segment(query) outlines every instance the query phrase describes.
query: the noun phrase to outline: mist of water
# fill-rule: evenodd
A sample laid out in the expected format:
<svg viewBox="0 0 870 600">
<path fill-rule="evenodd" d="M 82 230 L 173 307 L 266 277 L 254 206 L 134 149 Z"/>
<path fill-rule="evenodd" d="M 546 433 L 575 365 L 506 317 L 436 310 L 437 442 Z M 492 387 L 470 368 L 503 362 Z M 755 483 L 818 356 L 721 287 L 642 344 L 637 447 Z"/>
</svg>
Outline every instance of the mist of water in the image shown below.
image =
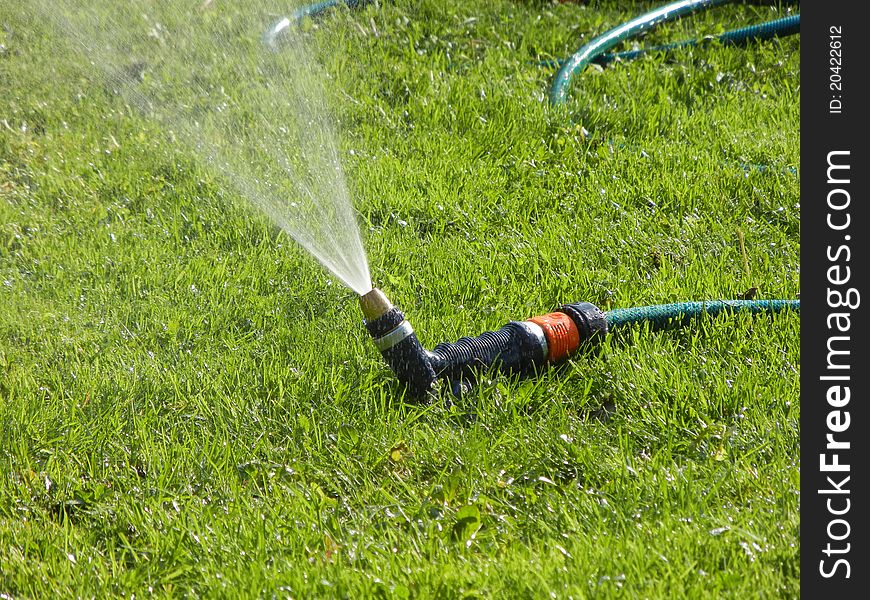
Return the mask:
<svg viewBox="0 0 870 600">
<path fill-rule="evenodd" d="M 367 261 L 352 207 L 327 106 L 326 77 L 304 45 L 303 35 L 291 26 L 281 33 L 280 43 L 263 37 L 276 15 L 263 1 L 232 2 L 141 0 L 25 0 L 32 16 L 51 25 L 50 35 L 57 36 L 56 51 L 72 51 L 82 58 L 93 78 L 124 98 L 125 102 L 161 125 L 171 139 L 217 174 L 225 186 L 235 190 L 266 215 L 352 290 L 362 295 L 372 288 Z"/>
</svg>

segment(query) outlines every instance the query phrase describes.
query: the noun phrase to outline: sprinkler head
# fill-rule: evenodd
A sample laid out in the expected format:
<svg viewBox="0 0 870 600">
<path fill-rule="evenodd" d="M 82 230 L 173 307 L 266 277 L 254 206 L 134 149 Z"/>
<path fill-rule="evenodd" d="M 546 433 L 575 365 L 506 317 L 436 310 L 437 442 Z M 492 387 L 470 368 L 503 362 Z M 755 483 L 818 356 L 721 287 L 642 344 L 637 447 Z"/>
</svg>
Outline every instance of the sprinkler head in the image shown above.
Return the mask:
<svg viewBox="0 0 870 600">
<path fill-rule="evenodd" d="M 360 296 L 360 306 L 364 317 L 367 322 L 376 320 L 393 308 L 392 304 L 382 291 L 376 288 L 374 288 L 367 293 Z"/>
</svg>

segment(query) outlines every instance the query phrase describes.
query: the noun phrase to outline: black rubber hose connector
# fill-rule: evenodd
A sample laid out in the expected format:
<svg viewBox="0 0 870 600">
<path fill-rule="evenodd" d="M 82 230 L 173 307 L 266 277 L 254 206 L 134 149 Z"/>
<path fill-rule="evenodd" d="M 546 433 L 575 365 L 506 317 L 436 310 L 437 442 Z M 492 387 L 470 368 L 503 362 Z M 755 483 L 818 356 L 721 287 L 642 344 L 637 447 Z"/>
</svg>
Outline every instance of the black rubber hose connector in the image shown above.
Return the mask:
<svg viewBox="0 0 870 600">
<path fill-rule="evenodd" d="M 474 378 L 474 372 L 494 366 L 503 373 L 525 376 L 533 374 L 535 370 L 545 364 L 546 358 L 538 338 L 521 322 L 513 321 L 496 331 L 485 332 L 475 337 L 462 337 L 454 343 L 440 343 L 431 351 L 432 365 L 438 377 L 444 377 L 452 381 L 466 381 Z"/>
<path fill-rule="evenodd" d="M 512 321 L 495 331 L 484 332 L 475 337 L 463 337 L 455 342 L 438 344 L 432 351 L 427 351 L 422 345 L 402 312 L 391 304 L 380 290 L 374 289 L 359 298 L 365 319 L 365 326 L 388 365 L 406 388 L 408 398 L 420 399 L 433 389 L 433 385 L 437 379 L 447 380 L 456 395 L 470 386 L 481 372 L 491 369 L 499 373 L 524 377 L 532 376 L 550 364 L 562 362 L 584 345 L 598 342 L 607 332 L 608 321 L 604 313 L 593 304 L 583 302 L 563 305 L 560 311 L 522 321 Z"/>
<path fill-rule="evenodd" d="M 580 302 L 563 305 L 559 310 L 569 316 L 578 329 L 581 344 L 588 343 L 596 344 L 602 340 L 608 332 L 608 325 L 605 313 L 595 305 L 587 302 Z"/>
<path fill-rule="evenodd" d="M 410 331 L 404 338 L 389 347 L 381 348 L 381 354 L 398 379 L 406 386 L 408 395 L 415 399 L 423 397 L 431 388 L 436 379 L 436 374 L 431 363 L 430 355 L 423 347 L 414 332 Z M 407 324 L 403 313 L 397 308 L 393 307 L 381 316 L 374 320 L 365 322 L 366 329 L 375 340 L 382 339 L 402 326 Z"/>
</svg>

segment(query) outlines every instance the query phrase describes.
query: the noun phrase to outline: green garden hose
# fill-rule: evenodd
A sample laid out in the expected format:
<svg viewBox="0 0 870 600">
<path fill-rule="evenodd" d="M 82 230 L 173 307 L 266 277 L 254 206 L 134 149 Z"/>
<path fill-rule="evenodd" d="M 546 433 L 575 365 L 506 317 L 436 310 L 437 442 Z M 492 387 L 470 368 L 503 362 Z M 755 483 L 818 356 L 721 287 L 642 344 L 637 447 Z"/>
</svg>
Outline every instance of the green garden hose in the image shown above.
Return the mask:
<svg viewBox="0 0 870 600">
<path fill-rule="evenodd" d="M 653 329 L 660 329 L 673 324 L 683 324 L 687 321 L 702 315 L 715 316 L 723 312 L 773 313 L 785 310 L 800 311 L 800 300 L 716 300 L 703 302 L 688 302 L 615 309 L 605 312 L 608 330 L 636 324 L 647 324 Z"/>
<path fill-rule="evenodd" d="M 265 41 L 270 45 L 274 45 L 279 35 L 291 25 L 297 24 L 306 17 L 314 17 L 319 15 L 328 9 L 343 4 L 351 8 L 357 7 L 368 2 L 370 0 L 325 0 L 320 2 L 304 5 L 294 10 L 289 17 L 284 17 L 267 30 L 264 36 Z"/>
<path fill-rule="evenodd" d="M 368 0 L 327 0 L 319 2 L 305 5 L 295 10 L 291 15 L 293 19 L 297 21 L 307 16 L 313 17 L 320 14 L 330 8 L 343 4 L 353 8 L 367 1 Z"/>
<path fill-rule="evenodd" d="M 552 105 L 563 105 L 567 98 L 567 90 L 574 75 L 580 72 L 598 57 L 617 45 L 642 33 L 659 24 L 677 19 L 688 14 L 727 3 L 734 0 L 679 0 L 644 14 L 604 33 L 582 47 L 564 62 L 556 76 L 550 91 L 549 100 Z"/>
<path fill-rule="evenodd" d="M 800 32 L 800 14 L 794 14 L 786 17 L 728 31 L 718 35 L 695 39 L 681 41 L 634 50 L 612 53 L 605 53 L 593 57 L 589 62 L 602 66 L 617 61 L 628 61 L 636 59 L 647 54 L 667 52 L 681 48 L 692 47 L 716 41 L 724 45 L 742 45 L 752 41 L 761 41 L 796 34 Z M 560 67 L 566 63 L 565 59 L 538 62 L 542 66 L 549 66 Z"/>
</svg>

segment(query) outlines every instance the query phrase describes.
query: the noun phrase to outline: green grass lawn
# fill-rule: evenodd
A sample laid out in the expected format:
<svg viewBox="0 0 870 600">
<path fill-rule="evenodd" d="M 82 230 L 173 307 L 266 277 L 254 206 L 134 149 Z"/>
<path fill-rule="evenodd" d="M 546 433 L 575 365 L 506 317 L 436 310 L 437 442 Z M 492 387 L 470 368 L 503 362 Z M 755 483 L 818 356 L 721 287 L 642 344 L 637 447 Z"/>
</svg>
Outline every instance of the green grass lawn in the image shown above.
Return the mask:
<svg viewBox="0 0 870 600">
<path fill-rule="evenodd" d="M 799 597 L 799 314 L 698 319 L 690 328 L 653 332 L 641 326 L 608 338 L 600 351 L 526 381 L 490 376 L 460 401 L 409 404 L 362 326 L 357 297 L 217 177 L 204 160 L 98 84 L 83 59 L 33 25 L 19 2 L 2 3 L 0 19 L 0 598 L 94 597 L 673 598 Z M 708 46 L 587 71 L 576 78 L 568 105 L 556 110 L 545 101 L 554 72 L 535 63 L 568 55 L 586 41 L 659 3 L 603 1 L 581 4 L 503 0 L 384 0 L 356 10 L 339 8 L 304 24 L 304 36 L 328 79 L 341 156 L 374 280 L 407 314 L 426 347 L 552 310 L 563 302 L 590 301 L 604 309 L 689 300 L 737 298 L 755 286 L 758 298 L 795 298 L 799 291 L 800 36 L 738 48 Z M 735 3 L 652 31 L 642 45 L 707 35 L 785 15 L 786 8 Z M 289 6 L 216 1 L 199 12 L 241 10 L 267 27 Z"/>
</svg>

